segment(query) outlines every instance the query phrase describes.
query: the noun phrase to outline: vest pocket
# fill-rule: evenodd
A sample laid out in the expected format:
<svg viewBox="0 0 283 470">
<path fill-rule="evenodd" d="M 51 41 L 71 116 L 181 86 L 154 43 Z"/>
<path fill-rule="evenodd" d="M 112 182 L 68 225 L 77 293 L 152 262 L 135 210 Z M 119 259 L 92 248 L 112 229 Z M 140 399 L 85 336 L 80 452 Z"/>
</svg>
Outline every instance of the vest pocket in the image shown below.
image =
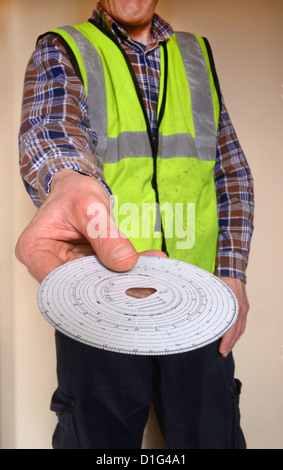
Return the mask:
<svg viewBox="0 0 283 470">
<path fill-rule="evenodd" d="M 55 429 L 52 440 L 52 445 L 54 449 L 79 449 L 77 435 L 74 422 L 73 409 L 75 405 L 75 399 L 67 396 L 58 388 L 53 394 L 50 407 L 51 411 L 55 412 L 58 419 L 58 423 Z"/>
</svg>

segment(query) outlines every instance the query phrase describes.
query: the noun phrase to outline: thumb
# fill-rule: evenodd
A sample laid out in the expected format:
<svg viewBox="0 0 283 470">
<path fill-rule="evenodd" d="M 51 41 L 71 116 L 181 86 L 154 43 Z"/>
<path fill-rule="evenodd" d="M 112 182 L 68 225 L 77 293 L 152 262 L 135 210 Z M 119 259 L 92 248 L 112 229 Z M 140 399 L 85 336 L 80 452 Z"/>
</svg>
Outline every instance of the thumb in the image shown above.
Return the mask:
<svg viewBox="0 0 283 470">
<path fill-rule="evenodd" d="M 100 202 L 93 202 L 88 206 L 87 213 L 88 218 L 87 229 L 87 237 L 93 248 L 96 254 L 104 265 L 115 271 L 125 271 L 130 269 L 137 263 L 139 255 L 130 240 L 120 231 L 115 222 L 112 210 L 105 206 L 105 204 Z"/>
</svg>

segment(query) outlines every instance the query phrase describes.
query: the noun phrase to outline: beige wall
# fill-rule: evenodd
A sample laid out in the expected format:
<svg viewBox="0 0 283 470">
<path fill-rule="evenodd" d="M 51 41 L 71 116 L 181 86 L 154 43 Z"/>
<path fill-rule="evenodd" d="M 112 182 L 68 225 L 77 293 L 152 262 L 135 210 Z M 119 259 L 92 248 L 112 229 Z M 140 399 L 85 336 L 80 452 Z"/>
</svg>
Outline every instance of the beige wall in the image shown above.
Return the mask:
<svg viewBox="0 0 283 470">
<path fill-rule="evenodd" d="M 244 384 L 241 400 L 242 422 L 249 448 L 264 449 L 282 448 L 283 442 L 282 355 L 283 351 L 281 291 L 282 278 L 281 273 L 282 251 L 281 247 L 282 213 L 282 80 L 283 75 L 282 54 L 282 0 L 240 0 L 236 1 L 212 0 L 159 0 L 159 12 L 169 20 L 174 27 L 207 36 L 211 42 L 224 96 L 239 137 L 247 155 L 255 178 L 256 200 L 255 232 L 248 271 L 248 293 L 251 306 L 246 333 L 235 348 L 236 372 Z M 13 251 L 18 235 L 33 215 L 34 207 L 25 192 L 18 173 L 17 136 L 19 124 L 23 74 L 37 35 L 53 26 L 81 21 L 89 17 L 94 3 L 90 0 L 51 0 L 47 2 L 35 0 L 0 0 L 1 70 L 0 142 L 1 152 L 1 198 L 0 324 L 1 342 L 0 356 L 1 392 L 1 449 L 50 449 L 50 438 L 56 420 L 49 410 L 50 397 L 55 387 L 55 361 L 52 329 L 40 315 L 36 304 L 37 284 L 14 258 Z M 154 448 L 162 445 L 155 425 L 151 422 L 146 431 L 144 446 Z"/>
</svg>

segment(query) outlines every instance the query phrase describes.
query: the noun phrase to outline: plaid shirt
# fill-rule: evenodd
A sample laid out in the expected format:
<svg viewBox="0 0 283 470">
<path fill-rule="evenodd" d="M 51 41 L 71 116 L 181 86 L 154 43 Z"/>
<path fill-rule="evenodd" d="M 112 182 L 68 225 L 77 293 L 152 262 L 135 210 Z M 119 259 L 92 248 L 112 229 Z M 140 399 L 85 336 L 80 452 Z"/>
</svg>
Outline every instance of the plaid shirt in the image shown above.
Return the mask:
<svg viewBox="0 0 283 470">
<path fill-rule="evenodd" d="M 94 129 L 89 129 L 87 111 L 87 100 L 83 86 L 75 73 L 64 43 L 55 35 L 49 34 L 40 40 L 28 64 L 25 78 L 22 111 L 22 120 L 19 137 L 21 175 L 28 193 L 38 208 L 48 194 L 52 175 L 63 168 L 72 169 L 98 178 L 103 182 L 103 163 L 96 153 L 97 137 Z M 246 270 L 253 227 L 253 181 L 250 170 L 222 99 L 216 162 L 214 170 L 218 209 L 219 231 L 216 267 L 216 275 L 221 276 L 235 277 L 246 282 Z M 156 134 L 157 110 L 160 70 L 159 43 L 169 38 L 173 31 L 170 25 L 156 15 L 153 19 L 150 44 L 144 46 L 130 39 L 122 28 L 98 4 L 93 14 L 93 19 L 111 28 L 129 57 L 138 80 L 147 112 L 153 136 Z"/>
</svg>

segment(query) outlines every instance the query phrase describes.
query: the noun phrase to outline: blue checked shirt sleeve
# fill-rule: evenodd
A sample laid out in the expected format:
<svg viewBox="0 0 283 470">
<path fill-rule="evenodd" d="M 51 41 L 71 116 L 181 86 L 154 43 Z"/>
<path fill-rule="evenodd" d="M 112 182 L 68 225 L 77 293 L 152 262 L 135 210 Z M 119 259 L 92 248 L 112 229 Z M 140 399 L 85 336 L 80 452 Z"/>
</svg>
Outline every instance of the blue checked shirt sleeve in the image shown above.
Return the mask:
<svg viewBox="0 0 283 470">
<path fill-rule="evenodd" d="M 81 82 L 76 76 L 68 55 L 59 39 L 52 35 L 47 35 L 40 43 L 32 55 L 27 67 L 24 84 L 21 125 L 19 136 L 20 170 L 26 188 L 35 205 L 39 207 L 48 194 L 51 180 L 53 175 L 62 169 L 71 169 L 95 177 L 103 181 L 103 166 L 102 161 L 95 153 L 97 142 L 97 137 L 94 131 L 90 129 L 88 124 L 86 96 Z"/>
<path fill-rule="evenodd" d="M 218 144 L 215 168 L 214 170 L 217 199 L 219 229 L 218 246 L 216 264 L 216 275 L 224 277 L 234 277 L 246 282 L 246 271 L 253 229 L 254 201 L 253 180 L 250 168 L 243 152 L 226 108 L 223 101 L 222 106 L 218 134 Z"/>
</svg>

